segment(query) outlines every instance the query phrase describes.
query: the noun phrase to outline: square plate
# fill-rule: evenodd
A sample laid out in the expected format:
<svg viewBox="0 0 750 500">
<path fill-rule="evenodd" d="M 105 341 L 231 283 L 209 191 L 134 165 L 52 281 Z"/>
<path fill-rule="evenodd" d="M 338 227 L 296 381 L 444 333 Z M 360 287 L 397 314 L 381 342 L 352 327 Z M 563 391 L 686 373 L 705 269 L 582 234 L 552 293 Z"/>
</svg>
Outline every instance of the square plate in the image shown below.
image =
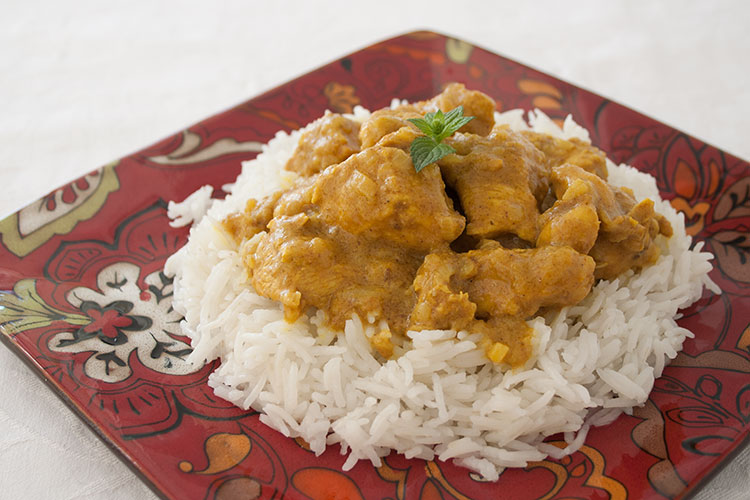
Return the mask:
<svg viewBox="0 0 750 500">
<path fill-rule="evenodd" d="M 362 49 L 78 179 L 0 221 L 0 337 L 54 387 L 58 394 L 162 496 L 174 498 L 307 498 L 478 499 L 503 496 L 515 498 L 602 497 L 659 498 L 686 495 L 748 438 L 750 419 L 750 165 L 707 144 L 599 96 L 462 41 L 431 32 L 412 32 Z M 179 316 L 171 309 L 171 282 L 161 271 L 166 258 L 185 243 L 188 229 L 170 228 L 166 214 L 167 200 L 180 200 L 202 185 L 211 184 L 217 192 L 239 173 L 241 161 L 251 159 L 278 129 L 295 130 L 329 110 L 348 113 L 357 103 L 374 110 L 388 104 L 393 97 L 417 100 L 431 97 L 453 80 L 493 96 L 501 110 L 539 108 L 557 121 L 569 114 L 590 131 L 593 142 L 617 162 L 626 162 L 655 176 L 663 196 L 685 215 L 687 231 L 716 255 L 713 277 L 724 293 L 706 295 L 685 312 L 680 324 L 697 334 L 657 381 L 647 405 L 605 427 L 592 429 L 582 450 L 561 460 L 546 460 L 504 472 L 497 483 L 488 483 L 449 462 L 410 460 L 391 454 L 378 469 L 362 461 L 349 472 L 341 472 L 343 458 L 335 446 L 316 458 L 301 441 L 286 438 L 260 423 L 256 412 L 245 412 L 214 396 L 205 381 L 216 363 L 196 369 L 183 362 L 191 347 L 178 328 Z"/>
</svg>

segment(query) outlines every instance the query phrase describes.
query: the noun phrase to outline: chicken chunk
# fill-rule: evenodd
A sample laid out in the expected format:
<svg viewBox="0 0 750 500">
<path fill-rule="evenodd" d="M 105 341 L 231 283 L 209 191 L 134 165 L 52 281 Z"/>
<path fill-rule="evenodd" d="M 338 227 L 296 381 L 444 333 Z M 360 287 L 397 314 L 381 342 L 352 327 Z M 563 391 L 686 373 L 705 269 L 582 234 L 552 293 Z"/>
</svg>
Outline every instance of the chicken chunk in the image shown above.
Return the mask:
<svg viewBox="0 0 750 500">
<path fill-rule="evenodd" d="M 275 217 L 269 226 L 268 232 L 260 233 L 242 247 L 243 262 L 250 273 L 253 287 L 260 294 L 283 303 L 286 320 L 295 321 L 309 305 L 325 311 L 327 323 L 336 330 L 342 331 L 346 321 L 356 314 L 361 318 L 373 317 L 383 318 L 394 331 L 403 334 L 406 330 L 406 320 L 414 302 L 412 283 L 423 256 L 384 242 L 369 241 L 353 235 L 338 227 L 328 225 L 318 217 L 300 213 Z M 381 341 L 381 346 L 386 350 L 388 344 Z"/>
<path fill-rule="evenodd" d="M 525 131 L 521 133 L 544 154 L 548 169 L 565 164 L 573 164 L 606 180 L 607 178 L 606 156 L 601 150 L 576 138 L 566 140 L 554 137 L 550 135 L 531 131 Z"/>
<path fill-rule="evenodd" d="M 278 201 L 284 193 L 280 190 L 260 200 L 252 199 L 248 200 L 244 211 L 233 213 L 228 216 L 223 222 L 224 229 L 228 232 L 237 243 L 239 243 L 250 238 L 259 232 L 264 231 L 273 217 L 274 210 Z"/>
<path fill-rule="evenodd" d="M 360 128 L 359 123 L 338 114 L 327 112 L 323 117 L 314 123 L 312 127 L 301 135 L 296 150 L 285 166 L 286 170 L 294 171 L 303 176 L 309 176 L 319 172 L 331 165 L 339 163 L 360 150 L 359 134 Z"/>
<path fill-rule="evenodd" d="M 505 233 L 512 233 L 524 240 L 535 242 L 537 234 L 538 197 L 543 197 L 548 189 L 542 154 L 519 134 L 506 128 L 496 128 L 490 136 L 484 137 L 471 134 L 458 134 L 446 141 L 456 150 L 456 154 L 446 156 L 438 162 L 447 184 L 456 191 L 467 219 L 467 235 L 482 238 L 492 238 Z"/>
<path fill-rule="evenodd" d="M 407 120 L 423 117 L 424 113 L 414 105 L 403 105 L 394 109 L 386 108 L 376 111 L 362 124 L 359 136 L 363 149 L 370 147 L 378 143 L 382 138 L 403 128 L 412 129 L 418 132 L 418 127 Z"/>
<path fill-rule="evenodd" d="M 595 275 L 597 279 L 612 279 L 630 268 L 639 268 L 654 263 L 660 254 L 660 249 L 652 240 L 660 233 L 668 237 L 672 234 L 671 225 L 664 217 L 654 212 L 654 204 L 649 198 L 638 203 L 628 189 L 611 186 L 600 177 L 577 166 L 570 164 L 552 168 L 551 182 L 558 201 L 540 217 L 540 231 L 536 246 L 553 245 L 568 245 L 584 253 L 588 253 L 595 259 L 597 266 Z"/>
<path fill-rule="evenodd" d="M 286 190 L 279 190 L 259 200 L 253 199 L 248 200 L 244 211 L 233 213 L 226 217 L 222 222 L 224 228 L 238 244 L 252 237 L 258 233 L 266 230 L 268 225 L 273 218 L 282 215 L 293 215 L 310 209 L 313 183 L 317 176 L 299 178 L 293 186 Z"/>
<path fill-rule="evenodd" d="M 432 99 L 399 106 L 393 109 L 385 108 L 374 112 L 371 116 L 362 126 L 360 132 L 360 140 L 363 149 L 378 143 L 380 139 L 404 127 L 412 128 L 416 131 L 417 127 L 407 120 L 415 118 L 422 118 L 426 113 L 440 110 L 446 113 L 459 106 L 464 106 L 464 116 L 471 116 L 475 118 L 462 127 L 459 131 L 473 134 L 486 135 L 491 131 L 494 125 L 495 102 L 482 92 L 467 90 L 463 84 L 454 83 L 447 86 L 443 92 Z"/>
<path fill-rule="evenodd" d="M 321 218 L 330 224 L 334 224 L 355 235 L 361 235 L 370 240 L 385 240 L 425 254 L 434 249 L 444 247 L 459 236 L 464 229 L 465 221 L 452 207 L 452 201 L 446 196 L 440 172 L 436 166 L 429 166 L 418 173 L 414 168 L 410 156 L 400 149 L 374 146 L 323 172 L 315 184 L 312 202 L 320 207 Z"/>
<path fill-rule="evenodd" d="M 594 281 L 594 262 L 592 258 L 581 254 L 568 247 L 551 247 L 523 250 L 508 250 L 497 245 L 493 248 L 474 250 L 464 254 L 445 252 L 428 255 L 417 273 L 414 284 L 417 300 L 410 319 L 412 329 L 451 329 L 485 333 L 492 342 L 487 345 L 488 349 L 499 348 L 494 345 L 500 343 L 508 348 L 502 359 L 512 365 L 523 363 L 528 357 L 530 347 L 526 338 L 530 332 L 524 321 L 533 315 L 542 307 L 557 307 L 576 304 L 588 294 Z"/>
<path fill-rule="evenodd" d="M 459 132 L 475 134 L 484 136 L 490 133 L 494 126 L 494 113 L 496 108 L 495 103 L 490 97 L 481 92 L 467 90 L 463 84 L 453 83 L 447 86 L 443 92 L 428 102 L 432 103 L 437 109 L 447 112 L 459 106 L 463 106 L 463 112 L 464 116 L 473 116 L 474 119 L 462 127 Z M 426 111 L 433 111 L 429 109 Z"/>
</svg>

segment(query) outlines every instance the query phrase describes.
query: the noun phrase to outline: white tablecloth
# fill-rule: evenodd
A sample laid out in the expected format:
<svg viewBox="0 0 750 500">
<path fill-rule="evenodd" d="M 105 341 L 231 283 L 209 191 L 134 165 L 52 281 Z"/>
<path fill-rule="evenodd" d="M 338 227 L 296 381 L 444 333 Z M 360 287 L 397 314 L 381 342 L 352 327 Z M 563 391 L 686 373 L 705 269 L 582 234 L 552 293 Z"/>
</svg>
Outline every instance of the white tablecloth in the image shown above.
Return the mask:
<svg viewBox="0 0 750 500">
<path fill-rule="evenodd" d="M 750 159 L 750 36 L 750 4 L 741 0 L 721 2 L 473 2 L 412 2 L 385 0 L 367 3 L 286 1 L 257 3 L 240 1 L 218 2 L 48 1 L 6 0 L 0 12 L 0 179 L 5 190 L 0 200 L 0 217 L 6 215 L 71 179 L 349 52 L 379 40 L 420 27 L 449 33 L 533 66 L 626 104 L 746 159 Z M 153 494 L 45 385 L 4 346 L 0 349 L 0 497 L 13 499 L 72 498 L 153 498 Z M 744 450 L 697 498 L 746 499 L 750 490 L 750 450 Z"/>
</svg>

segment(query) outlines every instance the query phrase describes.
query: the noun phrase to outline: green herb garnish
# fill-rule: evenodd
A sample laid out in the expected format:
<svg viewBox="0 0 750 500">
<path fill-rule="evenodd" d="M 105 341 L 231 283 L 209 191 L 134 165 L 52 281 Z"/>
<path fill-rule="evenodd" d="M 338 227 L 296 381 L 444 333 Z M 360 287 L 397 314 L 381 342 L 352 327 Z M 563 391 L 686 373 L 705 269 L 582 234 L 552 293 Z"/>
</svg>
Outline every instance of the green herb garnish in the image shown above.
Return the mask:
<svg viewBox="0 0 750 500">
<path fill-rule="evenodd" d="M 444 157 L 455 152 L 454 148 L 441 142 L 446 138 L 450 136 L 459 129 L 474 118 L 473 116 L 463 117 L 463 106 L 459 106 L 445 114 L 441 111 L 427 113 L 424 118 L 410 119 L 408 120 L 417 126 L 426 135 L 419 137 L 412 142 L 410 152 L 415 169 L 418 173 L 428 165 L 435 162 Z"/>
</svg>

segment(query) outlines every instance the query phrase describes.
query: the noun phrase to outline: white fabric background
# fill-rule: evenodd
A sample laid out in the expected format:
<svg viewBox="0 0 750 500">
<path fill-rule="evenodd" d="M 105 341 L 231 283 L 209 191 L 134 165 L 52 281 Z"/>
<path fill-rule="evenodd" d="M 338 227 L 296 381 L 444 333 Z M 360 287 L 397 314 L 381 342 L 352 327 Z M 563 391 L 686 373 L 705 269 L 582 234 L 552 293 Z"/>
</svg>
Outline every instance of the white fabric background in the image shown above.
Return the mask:
<svg viewBox="0 0 750 500">
<path fill-rule="evenodd" d="M 57 1 L 5 0 L 0 8 L 0 181 L 5 189 L 0 201 L 1 218 L 67 181 L 353 50 L 403 32 L 423 27 L 448 33 L 533 66 L 621 102 L 743 158 L 750 159 L 750 36 L 750 4 L 741 0 L 714 2 L 461 2 L 429 1 L 330 2 L 278 1 L 257 2 L 153 1 Z M 153 498 L 152 494 L 76 416 L 6 348 L 0 346 L 0 497 L 17 499 L 70 498 L 100 499 Z M 744 451 L 695 498 L 746 499 L 750 488 L 750 449 Z"/>
</svg>

